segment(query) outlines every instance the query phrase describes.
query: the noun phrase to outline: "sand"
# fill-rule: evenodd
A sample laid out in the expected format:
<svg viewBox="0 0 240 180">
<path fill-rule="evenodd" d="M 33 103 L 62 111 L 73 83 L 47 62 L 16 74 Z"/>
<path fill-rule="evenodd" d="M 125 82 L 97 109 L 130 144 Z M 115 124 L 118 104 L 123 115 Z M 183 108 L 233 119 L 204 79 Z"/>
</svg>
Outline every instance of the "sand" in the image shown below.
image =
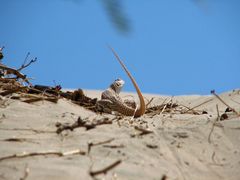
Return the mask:
<svg viewBox="0 0 240 180">
<path fill-rule="evenodd" d="M 218 114 L 215 106 L 218 105 L 220 116 L 226 110 L 226 106 L 213 95 L 202 96 L 197 95 L 181 96 L 172 97 L 172 102 L 189 107 L 194 107 L 208 100 L 211 100 L 193 110 L 207 111 L 207 114 L 164 112 L 152 117 L 148 114 L 132 120 L 131 117 L 125 117 L 119 120 L 113 120 L 112 124 L 101 125 L 89 130 L 82 128 L 64 131 L 60 134 L 56 133 L 56 123 L 74 123 L 80 115 L 82 119 L 87 118 L 91 121 L 97 122 L 104 117 L 114 119 L 115 115 L 104 114 L 100 115 L 74 104 L 68 100 L 60 99 L 57 104 L 46 101 L 42 101 L 30 104 L 2 97 L 0 99 L 0 179 L 32 179 L 36 180 L 43 179 L 59 180 L 64 179 L 94 179 L 88 173 L 103 169 L 116 162 L 121 162 L 104 174 L 95 175 L 96 179 L 150 179 L 159 180 L 163 179 L 190 180 L 217 180 L 221 179 L 236 180 L 240 179 L 240 118 L 233 113 L 229 113 L 229 118 L 222 121 L 216 121 Z M 225 102 L 240 112 L 240 90 L 235 90 L 220 95 Z M 59 155 L 55 154 L 35 155 L 23 157 L 1 158 L 17 154 L 20 156 L 24 153 L 70 152 L 73 150 L 79 150 L 83 153 Z M 147 99 L 155 98 L 149 106 L 159 105 L 169 100 L 171 96 L 144 94 Z M 100 91 L 84 91 L 88 96 L 100 98 Z M 148 130 L 153 133 L 140 135 L 140 131 L 135 128 L 135 126 Z M 89 149 L 89 143 L 96 144 Z M 123 97 L 130 93 L 123 93 Z M 131 95 L 136 98 L 136 94 Z"/>
</svg>

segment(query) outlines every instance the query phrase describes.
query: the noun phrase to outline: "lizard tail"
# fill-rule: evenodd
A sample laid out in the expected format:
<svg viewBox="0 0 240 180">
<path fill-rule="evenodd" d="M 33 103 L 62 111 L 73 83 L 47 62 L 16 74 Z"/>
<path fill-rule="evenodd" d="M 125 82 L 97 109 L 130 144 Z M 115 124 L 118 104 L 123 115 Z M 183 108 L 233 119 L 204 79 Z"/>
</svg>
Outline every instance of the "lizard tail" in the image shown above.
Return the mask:
<svg viewBox="0 0 240 180">
<path fill-rule="evenodd" d="M 118 61 L 121 65 L 127 74 L 128 76 L 131 80 L 137 92 L 140 102 L 140 106 L 136 111 L 134 117 L 138 117 L 144 114 L 145 113 L 146 105 L 145 107 L 145 102 L 141 92 L 135 80 L 132 76 L 130 72 L 129 72 L 127 68 L 122 61 L 118 55 L 113 48 L 109 46 L 109 47 L 117 59 Z"/>
</svg>

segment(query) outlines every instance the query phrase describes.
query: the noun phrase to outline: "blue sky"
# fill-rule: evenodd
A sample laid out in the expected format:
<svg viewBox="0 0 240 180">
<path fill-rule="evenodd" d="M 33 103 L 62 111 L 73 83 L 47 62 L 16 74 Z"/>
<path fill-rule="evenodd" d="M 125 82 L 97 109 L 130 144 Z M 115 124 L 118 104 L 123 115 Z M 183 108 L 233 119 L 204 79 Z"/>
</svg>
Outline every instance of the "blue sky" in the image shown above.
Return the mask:
<svg viewBox="0 0 240 180">
<path fill-rule="evenodd" d="M 239 88 L 240 80 L 240 0 L 154 0 L 150 1 L 144 0 L 122 0 L 122 9 L 130 23 L 130 31 L 126 33 L 120 31 L 112 22 L 101 0 L 0 0 L 0 46 L 5 45 L 3 63 L 13 67 L 19 67 L 23 62 L 27 53 L 31 53 L 30 57 L 37 57 L 38 61 L 23 71 L 32 79 L 33 84 L 54 85 L 53 80 L 65 88 L 104 89 L 115 79 L 119 77 L 127 81 L 123 91 L 135 91 L 130 81 L 107 46 L 108 43 L 116 50 L 134 76 L 143 92 L 174 95 L 185 94 L 209 94 L 212 89 L 221 92 Z"/>
</svg>

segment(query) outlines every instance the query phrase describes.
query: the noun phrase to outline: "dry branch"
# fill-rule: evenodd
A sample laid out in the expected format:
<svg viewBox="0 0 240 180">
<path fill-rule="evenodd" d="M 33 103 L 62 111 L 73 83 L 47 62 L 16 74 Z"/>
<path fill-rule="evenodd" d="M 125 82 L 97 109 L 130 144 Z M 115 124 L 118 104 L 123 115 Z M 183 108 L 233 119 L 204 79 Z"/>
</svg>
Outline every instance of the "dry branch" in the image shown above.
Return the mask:
<svg viewBox="0 0 240 180">
<path fill-rule="evenodd" d="M 220 96 L 215 93 L 215 90 L 212 90 L 211 93 L 212 94 L 217 98 L 225 105 L 232 110 L 233 110 L 234 113 L 236 113 L 236 115 L 240 116 L 240 115 L 235 109 L 230 106 L 221 98 L 220 97 Z"/>
<path fill-rule="evenodd" d="M 0 161 L 1 161 L 17 158 L 22 158 L 34 156 L 41 156 L 50 155 L 61 156 L 59 157 L 63 156 L 76 155 L 76 154 L 85 155 L 85 152 L 79 149 L 77 149 L 75 150 L 63 152 L 59 151 L 51 151 L 35 152 L 25 152 L 18 154 L 9 155 L 9 156 L 0 157 Z"/>
<path fill-rule="evenodd" d="M 12 128 L 14 129 L 6 128 L 0 128 L 0 130 L 16 131 L 31 131 L 35 133 L 55 133 L 55 131 L 51 131 L 41 130 L 29 128 Z"/>
<path fill-rule="evenodd" d="M 191 108 L 185 106 L 180 104 L 176 103 L 173 102 L 172 98 L 168 99 L 165 99 L 163 103 L 160 105 L 158 105 L 147 108 L 145 114 L 151 115 L 149 116 L 152 117 L 156 115 L 162 115 L 164 113 L 168 113 L 170 112 L 176 114 L 191 113 L 189 114 L 199 115 L 200 113 L 194 110 L 193 109 L 203 104 L 203 103 L 195 107 Z M 204 113 L 203 111 L 202 113 Z"/>
<path fill-rule="evenodd" d="M 7 95 L 15 93 L 20 91 L 26 88 L 23 87 L 17 87 L 12 89 L 6 90 L 0 93 L 1 96 L 7 96 Z"/>
<path fill-rule="evenodd" d="M 189 110 L 187 110 L 182 113 L 186 113 L 195 109 L 196 108 L 197 108 L 213 100 L 214 99 L 210 99 L 208 100 L 207 100 L 193 107 L 188 109 Z"/>
<path fill-rule="evenodd" d="M 52 97 L 38 96 L 34 95 L 36 96 L 29 94 L 28 94 L 24 96 L 29 98 L 27 99 L 22 101 L 22 102 L 31 103 L 43 100 L 45 100 L 55 103 L 57 103 L 58 99 L 58 97 Z"/>
<path fill-rule="evenodd" d="M 218 110 L 218 105 L 216 105 L 217 115 L 217 117 L 214 121 L 211 128 L 210 132 L 208 136 L 208 142 L 211 143 L 211 136 L 213 132 L 216 122 L 220 120 L 219 109 Z"/>
<path fill-rule="evenodd" d="M 126 147 L 122 144 L 118 144 L 120 145 L 103 145 L 103 147 L 108 148 L 116 149 L 117 148 L 122 148 Z"/>
<path fill-rule="evenodd" d="M 110 170 L 117 166 L 118 165 L 122 162 L 121 160 L 117 160 L 117 161 L 110 165 L 100 170 L 92 171 L 89 172 L 90 176 L 94 177 L 95 176 L 101 174 L 105 174 Z"/>
<path fill-rule="evenodd" d="M 89 118 L 84 119 L 83 120 L 80 116 L 77 121 L 70 125 L 68 124 L 57 123 L 56 126 L 57 128 L 56 133 L 58 134 L 65 130 L 69 130 L 73 131 L 75 128 L 84 127 L 85 127 L 87 131 L 88 130 L 95 128 L 97 126 L 107 124 L 112 124 L 112 120 L 109 120 L 109 118 L 105 117 L 101 119 L 96 121 L 97 122 L 90 122 L 92 123 L 87 122 L 87 119 Z"/>
<path fill-rule="evenodd" d="M 8 139 L 4 139 L 3 141 L 14 142 L 24 142 L 28 140 L 24 138 L 6 138 Z"/>
<path fill-rule="evenodd" d="M 152 97 L 148 102 L 146 105 L 146 108 L 149 106 L 154 99 L 154 97 Z"/>
<path fill-rule="evenodd" d="M 24 64 L 18 69 L 16 70 L 20 72 L 21 70 L 27 67 L 33 63 L 37 61 L 37 58 L 32 59 L 29 63 L 25 64 Z"/>
<path fill-rule="evenodd" d="M 96 108 L 96 106 L 97 98 L 92 99 L 92 98 L 87 97 L 84 93 L 82 89 L 75 90 L 74 92 L 65 92 L 61 91 L 61 87 L 62 86 L 58 85 L 54 87 L 49 86 L 39 85 L 32 86 L 24 74 L 20 73 L 20 71 L 36 61 L 36 57 L 28 63 L 21 66 L 21 68 L 17 69 L 11 68 L 4 65 L 0 63 L 0 96 L 5 96 L 10 95 L 17 92 L 18 96 L 14 96 L 14 98 L 16 97 L 24 102 L 28 103 L 32 103 L 38 101 L 45 100 L 50 101 L 55 103 L 57 102 L 59 98 L 65 98 L 70 100 L 74 103 L 84 107 L 95 112 L 99 112 Z M 24 86 L 18 81 L 16 80 L 21 79 L 29 84 L 31 86 Z M 16 78 L 6 78 L 5 75 L 7 74 L 16 75 Z M 27 99 L 22 100 L 21 97 L 27 97 Z"/>
<path fill-rule="evenodd" d="M 30 84 L 30 83 L 26 77 L 27 76 L 21 73 L 17 70 L 13 68 L 8 67 L 0 63 L 0 69 L 4 70 L 8 73 L 6 74 L 12 74 L 16 75 L 17 78 L 21 78 L 21 79 L 29 84 Z"/>
<path fill-rule="evenodd" d="M 106 144 L 111 142 L 115 139 L 113 138 L 110 139 L 105 141 L 95 143 L 91 143 L 93 142 L 88 143 L 88 155 L 90 152 L 92 147 L 94 146 Z"/>
<path fill-rule="evenodd" d="M 26 62 L 28 57 L 30 53 L 28 53 L 22 66 L 18 69 L 11 68 L 1 63 L 0 64 L 0 95 L 3 96 L 11 95 L 14 93 L 18 93 L 13 98 L 21 100 L 23 99 L 21 98 L 27 94 L 30 96 L 22 102 L 31 103 L 38 101 L 45 100 L 50 101 L 55 103 L 57 102 L 59 98 L 65 98 L 70 100 L 74 103 L 84 107 L 90 110 L 95 112 L 99 112 L 96 107 L 97 98 L 93 98 L 88 97 L 84 94 L 82 89 L 75 90 L 74 92 L 65 92 L 61 91 L 61 87 L 62 86 L 58 85 L 54 87 L 42 85 L 38 85 L 32 86 L 32 85 L 27 78 L 26 75 L 22 74 L 20 71 L 29 66 L 33 63 L 36 62 L 37 58 L 33 59 L 27 63 Z M 20 83 L 20 81 L 26 82 L 29 86 L 25 86 Z M 33 93 L 37 97 L 30 97 Z M 13 77 L 9 77 L 5 75 L 13 75 Z M 3 48 L 0 49 L 1 54 L 2 54 L 2 50 Z M 24 92 L 25 94 L 22 93 Z"/>
</svg>

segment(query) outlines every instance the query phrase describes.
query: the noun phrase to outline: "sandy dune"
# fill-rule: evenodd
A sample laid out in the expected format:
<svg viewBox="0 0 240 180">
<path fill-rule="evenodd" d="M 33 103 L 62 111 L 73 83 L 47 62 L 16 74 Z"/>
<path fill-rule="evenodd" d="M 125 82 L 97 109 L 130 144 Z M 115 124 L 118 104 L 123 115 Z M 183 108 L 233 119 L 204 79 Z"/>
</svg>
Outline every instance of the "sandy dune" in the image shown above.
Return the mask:
<svg viewBox="0 0 240 180">
<path fill-rule="evenodd" d="M 104 114 L 100 115 L 74 104 L 67 100 L 62 99 L 56 103 L 42 101 L 30 104 L 2 97 L 0 99 L 0 179 L 49 179 L 53 180 L 68 179 L 93 179 L 88 173 L 103 169 L 116 162 L 121 162 L 113 168 L 108 170 L 106 174 L 99 174 L 94 178 L 105 179 L 157 179 L 196 180 L 200 179 L 215 180 L 221 179 L 236 180 L 240 179 L 240 118 L 230 111 L 228 119 L 216 122 L 217 116 L 216 104 L 218 106 L 220 116 L 226 110 L 226 106 L 213 95 L 203 96 L 195 95 L 193 96 L 180 96 L 172 97 L 172 102 L 191 108 L 209 100 L 210 101 L 194 109 L 198 112 L 207 112 L 207 114 L 180 113 L 174 112 L 160 112 L 156 115 L 146 114 L 142 117 L 132 120 L 130 116 L 117 120 L 114 115 Z M 81 119 L 88 118 L 88 123 L 101 121 L 106 116 L 113 124 L 103 124 L 89 130 L 82 128 L 64 131 L 60 134 L 56 133 L 56 123 L 74 123 L 80 115 Z M 221 98 L 230 106 L 240 112 L 240 90 L 220 94 Z M 170 100 L 171 96 L 149 95 L 144 95 L 148 99 L 154 98 L 150 106 L 158 105 Z M 99 97 L 100 91 L 86 91 L 87 96 Z M 145 129 L 152 133 L 141 134 L 135 127 Z M 22 158 L 24 152 L 29 153 L 46 153 L 41 155 L 33 154 Z M 73 153 L 72 150 L 80 150 L 81 153 Z M 58 154 L 62 152 L 67 152 L 70 154 Z M 9 157 L 16 154 L 20 157 Z M 123 93 L 123 98 L 129 93 Z M 47 153 L 55 151 L 53 154 Z"/>
</svg>

